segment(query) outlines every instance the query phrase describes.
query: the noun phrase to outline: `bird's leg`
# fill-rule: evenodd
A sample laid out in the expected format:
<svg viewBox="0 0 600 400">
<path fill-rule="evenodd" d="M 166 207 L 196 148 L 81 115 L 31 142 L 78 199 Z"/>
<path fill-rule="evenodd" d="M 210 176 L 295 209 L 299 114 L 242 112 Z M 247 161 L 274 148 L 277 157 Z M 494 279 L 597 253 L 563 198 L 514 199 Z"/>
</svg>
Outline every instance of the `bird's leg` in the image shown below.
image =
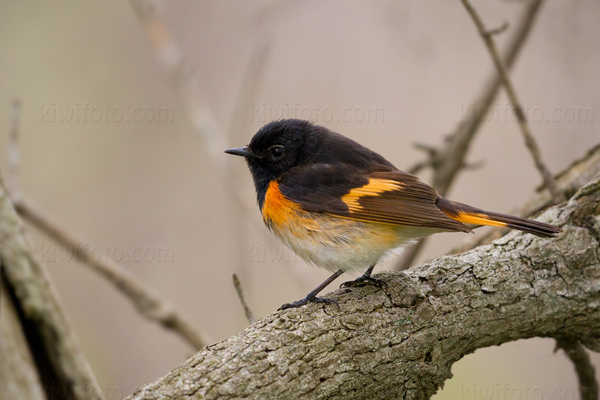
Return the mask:
<svg viewBox="0 0 600 400">
<path fill-rule="evenodd" d="M 307 304 L 311 302 L 318 303 L 331 304 L 335 304 L 339 309 L 339 304 L 334 300 L 315 296 L 344 272 L 342 270 L 338 270 L 326 280 L 313 290 L 304 298 L 300 300 L 291 303 L 287 303 L 281 306 L 278 310 L 283 310 L 291 308 L 295 308 L 300 307 Z"/>
<path fill-rule="evenodd" d="M 361 287 L 367 285 L 373 285 L 378 287 L 383 290 L 387 293 L 387 284 L 384 280 L 371 277 L 371 274 L 376 264 L 372 264 L 366 271 L 363 275 L 356 279 L 352 281 L 345 282 L 340 285 L 340 287 Z"/>
</svg>

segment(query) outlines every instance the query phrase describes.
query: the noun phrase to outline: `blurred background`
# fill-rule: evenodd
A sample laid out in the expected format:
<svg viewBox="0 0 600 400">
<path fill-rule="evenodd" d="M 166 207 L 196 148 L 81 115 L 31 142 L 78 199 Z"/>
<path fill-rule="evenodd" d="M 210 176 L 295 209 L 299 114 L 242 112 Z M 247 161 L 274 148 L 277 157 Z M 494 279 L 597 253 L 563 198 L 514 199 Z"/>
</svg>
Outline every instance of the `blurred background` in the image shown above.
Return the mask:
<svg viewBox="0 0 600 400">
<path fill-rule="evenodd" d="M 0 2 L 0 169 L 6 176 L 10 102 L 14 98 L 21 100 L 21 187 L 25 195 L 102 259 L 116 261 L 153 287 L 218 341 L 248 326 L 232 283 L 232 272 L 239 274 L 249 304 L 258 318 L 274 311 L 282 304 L 302 297 L 330 274 L 306 265 L 272 238 L 260 219 L 251 180 L 242 160 L 220 153 L 224 148 L 245 145 L 260 126 L 277 118 L 296 117 L 316 121 L 379 152 L 403 170 L 426 158 L 413 145 L 417 142 L 440 146 L 446 134 L 454 131 L 494 70 L 491 59 L 460 1 L 171 1 L 157 4 L 161 24 L 143 23 L 130 2 L 39 2 L 24 0 Z M 511 74 L 548 167 L 556 174 L 600 140 L 600 2 L 585 0 L 545 2 Z M 139 386 L 164 375 L 195 352 L 172 333 L 143 319 L 120 293 L 66 250 L 32 228 L 33 249 L 45 264 L 107 398 L 122 398 Z M 435 399 L 526 398 L 577 399 L 577 383 L 572 366 L 561 352 L 553 353 L 554 340 L 534 339 L 476 351 L 453 366 L 453 377 Z M 509 212 L 526 201 L 541 182 L 504 96 L 501 92 L 473 144 L 466 161 L 483 164 L 480 168 L 462 172 L 447 197 L 494 211 Z M 489 28 L 510 24 L 497 39 L 501 49 L 527 2 L 494 0 L 474 3 Z M 445 252 L 470 236 L 444 233 L 431 240 L 419 257 L 419 263 Z M 206 136 L 198 132 L 184 104 L 191 98 L 211 113 L 215 126 Z M 170 79 L 168 67 L 182 63 L 184 80 Z M 392 255 L 375 270 L 391 269 L 398 260 Z M 236 192 L 245 209 L 230 198 Z M 600 368 L 600 356 L 591 355 L 596 366 Z M 418 174 L 428 182 L 429 172 Z"/>
</svg>

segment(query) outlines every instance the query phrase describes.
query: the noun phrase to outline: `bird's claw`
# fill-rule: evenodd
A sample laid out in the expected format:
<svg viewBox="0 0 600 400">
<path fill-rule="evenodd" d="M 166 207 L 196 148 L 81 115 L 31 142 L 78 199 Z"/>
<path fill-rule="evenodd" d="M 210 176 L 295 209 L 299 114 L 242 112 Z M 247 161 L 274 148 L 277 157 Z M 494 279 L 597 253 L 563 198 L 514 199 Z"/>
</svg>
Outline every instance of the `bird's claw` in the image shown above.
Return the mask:
<svg viewBox="0 0 600 400">
<path fill-rule="evenodd" d="M 352 287 L 361 287 L 369 285 L 375 286 L 381 289 L 387 293 L 388 286 L 386 281 L 368 276 L 364 275 L 352 281 L 345 282 L 340 285 L 340 288 L 345 287 L 347 288 Z"/>
<path fill-rule="evenodd" d="M 339 309 L 339 305 L 337 301 L 328 298 L 312 296 L 308 296 L 300 300 L 289 303 L 284 304 L 277 310 L 280 311 L 292 308 L 297 308 L 305 305 L 309 303 L 318 303 L 330 305 L 335 305 Z"/>
</svg>

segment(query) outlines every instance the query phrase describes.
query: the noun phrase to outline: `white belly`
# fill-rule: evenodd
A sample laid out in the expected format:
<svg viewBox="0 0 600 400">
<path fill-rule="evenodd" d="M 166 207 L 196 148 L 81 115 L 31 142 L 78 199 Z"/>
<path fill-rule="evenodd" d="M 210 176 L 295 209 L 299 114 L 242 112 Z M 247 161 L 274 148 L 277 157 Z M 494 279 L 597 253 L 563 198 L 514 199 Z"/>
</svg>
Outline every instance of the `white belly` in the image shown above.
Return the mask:
<svg viewBox="0 0 600 400">
<path fill-rule="evenodd" d="M 403 227 L 388 224 L 368 223 L 321 214 L 311 213 L 311 219 L 308 223 L 304 215 L 298 216 L 297 223 L 288 223 L 282 226 L 270 224 L 272 231 L 287 247 L 307 262 L 334 272 L 338 270 L 348 271 L 356 269 L 365 269 L 377 263 L 381 257 L 391 250 L 414 238 L 426 236 L 439 231 L 439 229 Z"/>
</svg>

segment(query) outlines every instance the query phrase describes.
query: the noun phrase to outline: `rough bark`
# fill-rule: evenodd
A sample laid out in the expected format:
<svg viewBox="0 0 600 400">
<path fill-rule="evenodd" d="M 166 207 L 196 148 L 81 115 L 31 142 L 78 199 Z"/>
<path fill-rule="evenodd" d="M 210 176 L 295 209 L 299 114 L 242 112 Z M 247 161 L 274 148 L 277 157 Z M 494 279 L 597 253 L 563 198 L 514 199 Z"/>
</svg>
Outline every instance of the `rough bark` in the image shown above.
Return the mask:
<svg viewBox="0 0 600 400">
<path fill-rule="evenodd" d="M 46 399 L 33 359 L 14 307 L 1 282 L 0 283 L 0 386 L 0 399 L 17 399 L 40 400 Z"/>
<path fill-rule="evenodd" d="M 0 177 L 0 256 L 2 260 L 2 277 L 5 281 L 7 290 L 11 297 L 39 375 L 43 383 L 45 394 L 49 399 L 66 398 L 81 400 L 101 400 L 103 396 L 64 313 L 53 288 L 41 264 L 32 254 L 23 226 L 8 198 L 3 181 Z M 0 341 L 7 340 L 2 336 Z"/>
<path fill-rule="evenodd" d="M 389 296 L 374 288 L 346 289 L 327 295 L 340 303 L 340 310 L 330 306 L 314 305 L 272 314 L 229 339 L 206 348 L 166 376 L 136 391 L 128 400 L 171 399 L 234 399 L 238 398 L 261 399 L 375 399 L 382 398 L 427 399 L 436 392 L 451 375 L 451 364 L 477 349 L 524 338 L 539 337 L 575 337 L 588 347 L 597 348 L 600 332 L 600 223 L 590 215 L 597 214 L 600 201 L 600 175 L 580 190 L 566 203 L 550 208 L 540 216 L 540 220 L 562 226 L 565 231 L 556 239 L 541 239 L 532 235 L 513 232 L 490 244 L 456 256 L 445 256 L 405 272 L 390 272 L 377 275 L 388 282 Z"/>
</svg>

